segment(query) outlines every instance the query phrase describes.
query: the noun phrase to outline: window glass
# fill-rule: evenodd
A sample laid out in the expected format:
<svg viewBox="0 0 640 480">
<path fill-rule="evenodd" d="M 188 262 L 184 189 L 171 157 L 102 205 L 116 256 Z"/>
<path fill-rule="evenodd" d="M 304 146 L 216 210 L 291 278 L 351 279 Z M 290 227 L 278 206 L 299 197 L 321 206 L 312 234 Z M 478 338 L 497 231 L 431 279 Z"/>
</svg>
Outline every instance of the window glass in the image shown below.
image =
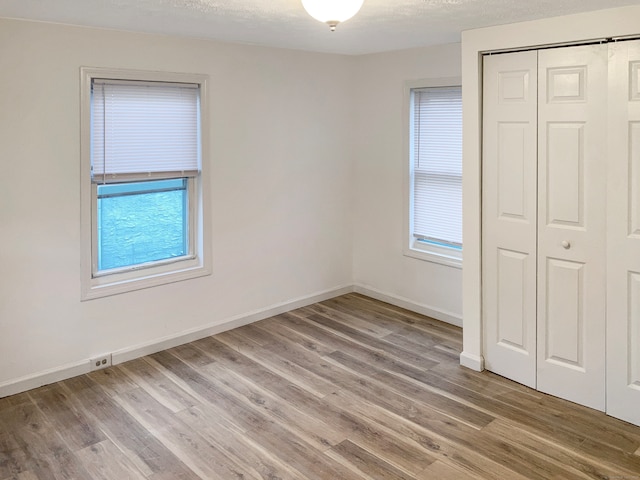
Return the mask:
<svg viewBox="0 0 640 480">
<path fill-rule="evenodd" d="M 143 182 L 97 185 L 97 240 L 98 271 L 137 265 L 158 261 L 183 257 L 189 254 L 188 241 L 188 210 L 187 179 L 177 179 Z"/>
</svg>

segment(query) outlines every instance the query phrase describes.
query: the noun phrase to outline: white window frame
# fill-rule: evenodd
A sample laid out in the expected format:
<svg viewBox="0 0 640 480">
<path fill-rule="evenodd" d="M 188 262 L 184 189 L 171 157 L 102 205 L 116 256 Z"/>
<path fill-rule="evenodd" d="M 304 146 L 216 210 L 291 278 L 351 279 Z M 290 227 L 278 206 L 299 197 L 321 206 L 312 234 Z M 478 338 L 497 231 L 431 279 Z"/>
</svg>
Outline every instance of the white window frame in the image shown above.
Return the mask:
<svg viewBox="0 0 640 480">
<path fill-rule="evenodd" d="M 461 86 L 461 77 L 447 77 L 443 78 L 424 79 L 405 82 L 403 107 L 404 157 L 404 199 L 403 254 L 408 257 L 440 264 L 460 269 L 462 268 L 462 251 L 457 249 L 434 245 L 419 241 L 413 234 L 414 181 L 413 174 L 413 144 L 412 139 L 413 135 L 411 130 L 413 113 L 412 90 L 423 88 L 438 87 Z"/>
<path fill-rule="evenodd" d="M 211 274 L 211 234 L 209 218 L 209 184 L 208 111 L 207 88 L 208 76 L 195 74 L 81 67 L 81 78 L 81 245 L 81 300 L 88 300 L 137 290 L 203 276 Z M 91 91 L 93 79 L 128 80 L 138 81 L 199 84 L 200 106 L 200 137 L 201 171 L 197 176 L 188 179 L 189 210 L 189 236 L 191 255 L 175 260 L 155 262 L 151 265 L 135 266 L 110 272 L 95 272 L 96 252 L 97 185 L 91 181 Z"/>
</svg>

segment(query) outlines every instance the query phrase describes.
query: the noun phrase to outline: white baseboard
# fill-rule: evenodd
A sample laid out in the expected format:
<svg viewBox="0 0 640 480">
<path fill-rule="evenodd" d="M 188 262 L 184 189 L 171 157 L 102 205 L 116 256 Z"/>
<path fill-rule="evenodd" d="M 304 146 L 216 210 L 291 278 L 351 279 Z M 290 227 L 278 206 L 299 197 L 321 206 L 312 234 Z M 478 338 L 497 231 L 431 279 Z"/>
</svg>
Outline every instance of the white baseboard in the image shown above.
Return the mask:
<svg viewBox="0 0 640 480">
<path fill-rule="evenodd" d="M 65 365 L 34 374 L 21 377 L 17 379 L 11 380 L 0 384 L 0 398 L 17 394 L 29 390 L 87 373 L 90 371 L 90 360 L 86 358 L 86 361 L 82 361 Z"/>
<path fill-rule="evenodd" d="M 436 308 L 426 305 L 418 303 L 406 298 L 392 294 L 386 293 L 368 286 L 357 284 L 353 287 L 353 291 L 372 298 L 433 318 L 462 328 L 462 317 L 458 315 Z"/>
<path fill-rule="evenodd" d="M 462 320 L 460 316 L 395 295 L 386 293 L 363 285 L 345 285 L 331 289 L 269 306 L 265 308 L 242 314 L 214 323 L 148 342 L 112 352 L 112 364 L 116 365 L 121 363 L 197 340 L 299 308 L 352 292 L 356 292 L 457 326 L 462 326 Z M 0 383 L 0 398 L 16 394 L 90 372 L 90 363 L 88 359 Z M 479 371 L 483 369 L 482 357 L 468 356 L 463 351 L 460 364 Z"/>
<path fill-rule="evenodd" d="M 463 366 L 479 372 L 484 370 L 484 361 L 483 357 L 467 353 L 463 351 L 460 356 L 460 364 Z"/>
<path fill-rule="evenodd" d="M 353 285 L 346 285 L 280 303 L 261 309 L 246 313 L 218 322 L 174 335 L 154 340 L 153 341 L 112 352 L 112 364 L 114 365 L 213 335 L 295 309 L 348 293 L 353 291 Z M 90 358 L 85 360 L 0 383 L 0 398 L 13 395 L 90 372 Z"/>
<path fill-rule="evenodd" d="M 276 304 L 269 307 L 238 315 L 220 322 L 215 323 L 149 342 L 113 352 L 111 361 L 114 365 L 171 348 L 252 323 L 286 312 L 352 292 L 353 286 L 349 285 L 328 290 L 311 295 Z"/>
</svg>

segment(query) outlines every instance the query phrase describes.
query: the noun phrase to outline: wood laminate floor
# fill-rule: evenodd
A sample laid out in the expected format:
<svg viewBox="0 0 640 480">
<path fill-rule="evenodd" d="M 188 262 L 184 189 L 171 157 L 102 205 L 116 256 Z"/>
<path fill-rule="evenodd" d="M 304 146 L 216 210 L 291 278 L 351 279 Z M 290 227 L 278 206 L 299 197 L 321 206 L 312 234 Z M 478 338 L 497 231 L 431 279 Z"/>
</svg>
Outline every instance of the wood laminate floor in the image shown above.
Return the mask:
<svg viewBox="0 0 640 480">
<path fill-rule="evenodd" d="M 0 479 L 264 479 L 398 480 L 403 479 L 581 479 L 640 480 L 640 429 L 586 408 L 544 395 L 487 372 L 479 373 L 460 367 L 461 329 L 355 294 L 349 294 L 127 363 L 0 400 Z"/>
</svg>

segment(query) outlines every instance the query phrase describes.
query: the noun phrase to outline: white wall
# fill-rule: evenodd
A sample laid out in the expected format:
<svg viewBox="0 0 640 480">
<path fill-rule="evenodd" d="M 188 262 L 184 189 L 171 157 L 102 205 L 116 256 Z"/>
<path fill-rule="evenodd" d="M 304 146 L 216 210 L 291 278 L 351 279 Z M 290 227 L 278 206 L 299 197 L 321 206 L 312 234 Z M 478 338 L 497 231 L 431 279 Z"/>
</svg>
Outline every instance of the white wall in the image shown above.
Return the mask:
<svg viewBox="0 0 640 480">
<path fill-rule="evenodd" d="M 249 321 L 265 314 L 339 292 L 352 286 L 351 136 L 353 121 L 352 82 L 353 60 L 348 57 L 215 43 L 193 39 L 139 34 L 0 19 L 0 392 L 0 396 L 86 370 L 90 356 L 107 352 L 119 352 L 118 361 L 134 356 L 162 339 L 201 334 L 231 320 Z M 213 246 L 213 272 L 211 276 L 84 302 L 80 302 L 80 177 L 79 70 L 81 66 L 125 68 L 210 74 L 211 175 Z"/>
<path fill-rule="evenodd" d="M 435 47 L 361 56 L 356 59 L 357 66 L 354 87 L 356 117 L 355 128 L 354 249 L 354 278 L 357 290 L 375 297 L 408 307 L 453 323 L 462 324 L 462 275 L 459 269 L 425 261 L 403 255 L 404 202 L 405 156 L 403 126 L 407 112 L 403 107 L 403 90 L 407 81 L 460 76 L 460 44 L 452 44 Z"/>
<path fill-rule="evenodd" d="M 480 248 L 481 234 L 481 125 L 480 121 L 481 81 L 481 53 L 486 51 L 565 43 L 629 35 L 640 35 L 640 5 L 580 14 L 468 31 L 462 34 L 462 62 L 464 121 L 463 201 L 465 254 L 463 263 L 464 349 L 461 358 L 461 364 L 477 370 L 484 368 L 482 345 L 481 266 Z"/>
<path fill-rule="evenodd" d="M 459 44 L 359 57 L 351 57 L 218 43 L 211 41 L 0 19 L 0 341 L 0 396 L 87 371 L 90 357 L 113 351 L 115 363 L 353 289 L 354 280 L 359 291 L 458 323 L 461 317 L 461 270 L 403 257 L 403 87 L 406 80 L 458 76 L 460 72 Z M 200 73 L 210 75 L 210 118 L 213 275 L 100 299 L 80 302 L 80 66 Z"/>
</svg>

